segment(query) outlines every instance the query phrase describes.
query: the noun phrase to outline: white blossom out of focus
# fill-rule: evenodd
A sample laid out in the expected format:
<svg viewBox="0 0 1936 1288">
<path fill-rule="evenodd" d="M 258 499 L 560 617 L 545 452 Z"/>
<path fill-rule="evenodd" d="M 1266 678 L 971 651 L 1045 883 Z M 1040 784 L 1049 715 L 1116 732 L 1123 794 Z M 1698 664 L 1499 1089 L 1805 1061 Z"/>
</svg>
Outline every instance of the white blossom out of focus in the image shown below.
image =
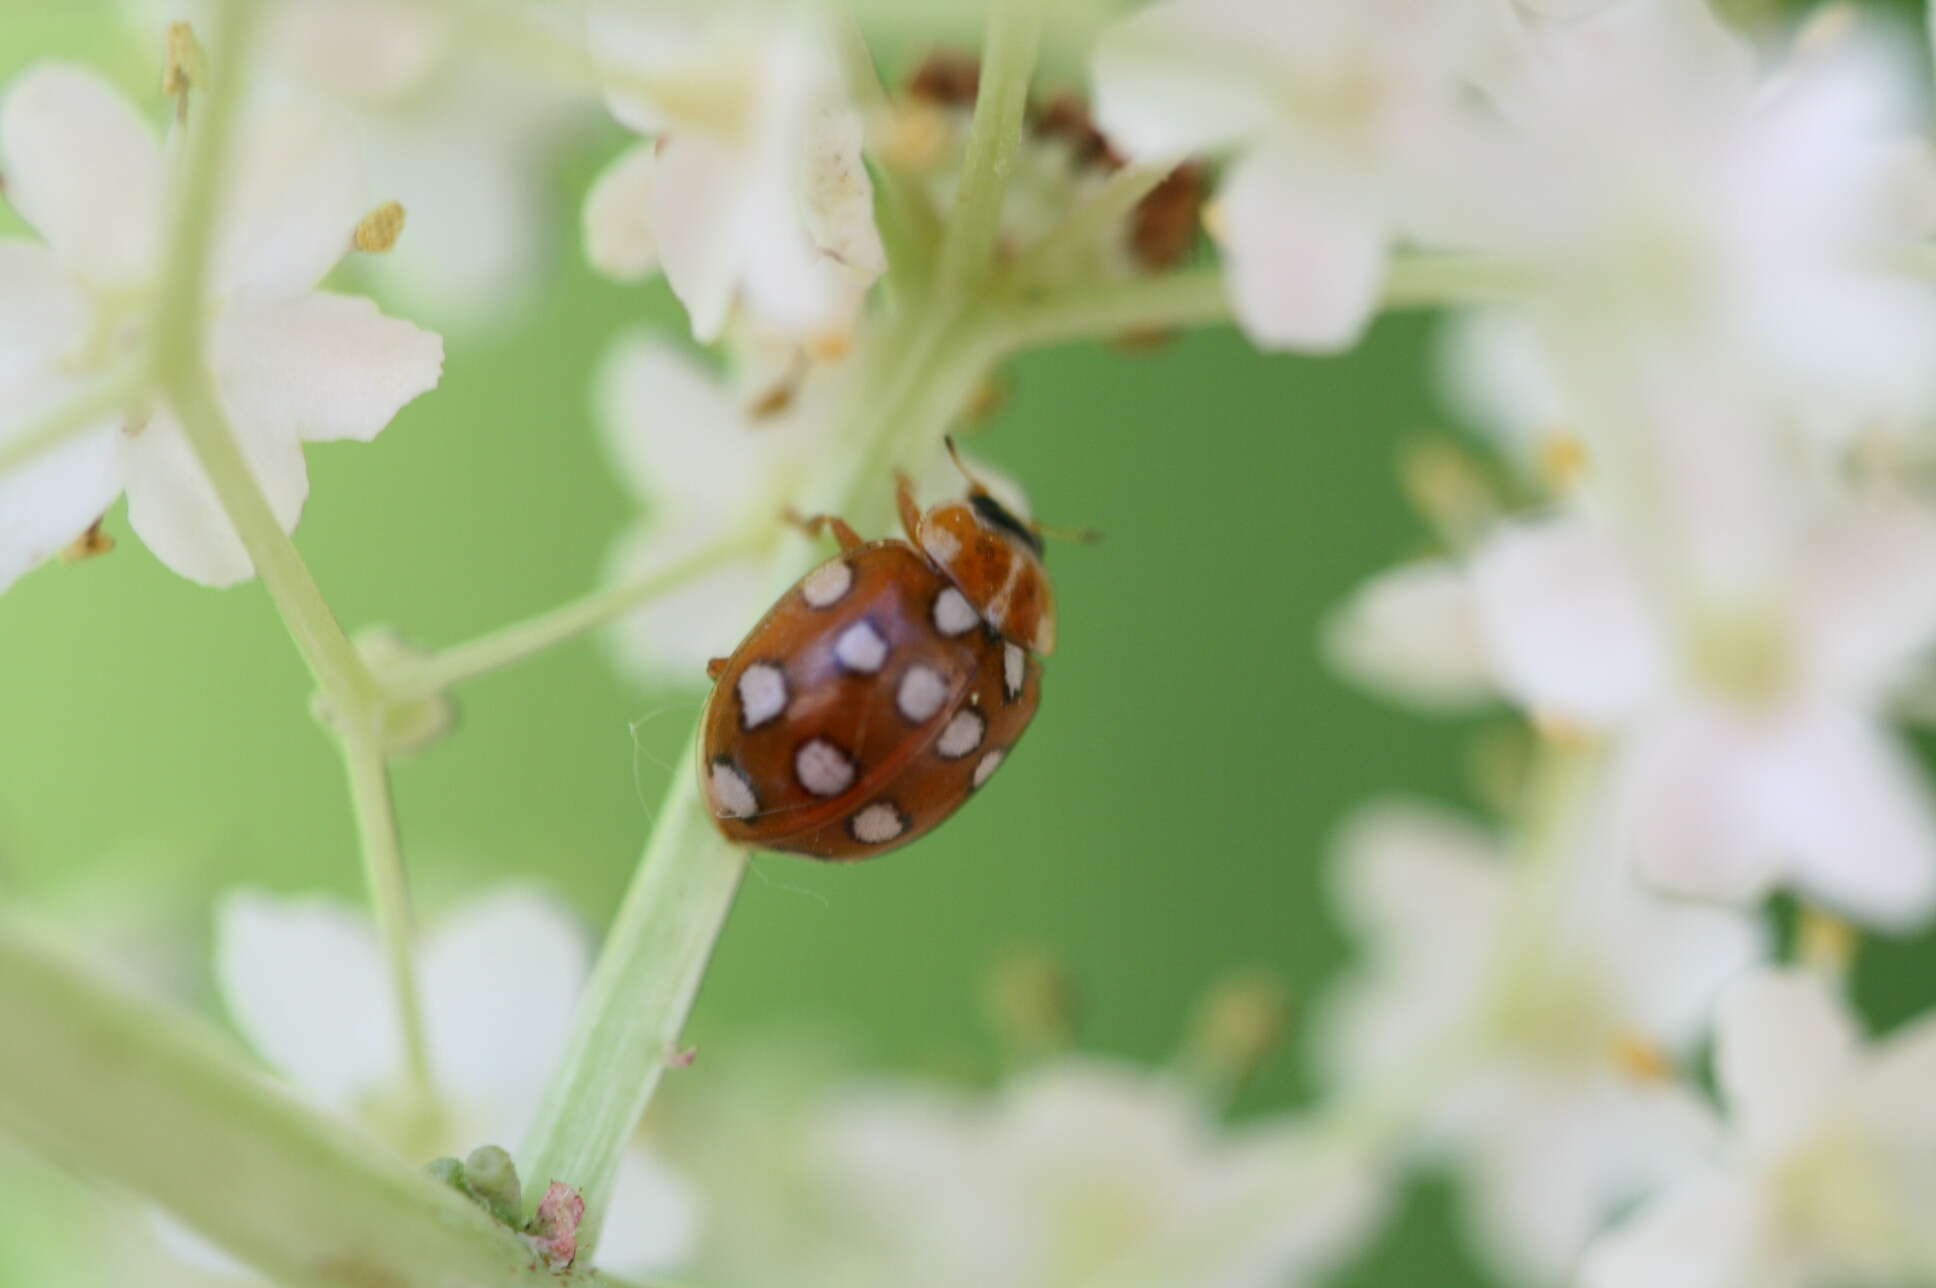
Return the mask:
<svg viewBox="0 0 1936 1288">
<path fill-rule="evenodd" d="M 250 115 L 214 235 L 208 305 L 208 356 L 217 394 L 249 467 L 282 528 L 293 531 L 309 489 L 302 441 L 374 438 L 405 403 L 437 385 L 442 363 L 441 339 L 408 323 L 384 317 L 368 300 L 314 289 L 345 252 L 369 201 L 352 138 L 335 113 L 286 99 Z M 169 322 L 146 314 L 159 273 L 171 165 L 154 133 L 128 102 L 90 72 L 75 66 L 42 62 L 17 76 L 0 104 L 0 155 L 8 202 L 44 240 L 0 239 L 0 440 L 26 427 L 143 343 L 148 327 Z M 130 524 L 158 558 L 185 577 L 224 586 L 250 577 L 250 562 L 167 403 L 156 400 L 142 417 L 107 416 L 0 478 L 0 587 L 10 583 L 79 536 L 125 491 Z"/>
<path fill-rule="evenodd" d="M 1715 992 L 1764 951 L 1759 925 L 1745 913 L 1663 903 L 1628 882 L 1624 870 L 1576 838 L 1550 882 L 1519 879 L 1489 834 L 1440 808 L 1386 803 L 1366 807 L 1347 824 L 1334 856 L 1334 896 L 1340 918 L 1360 943 L 1360 960 L 1324 999 L 1312 1033 L 1325 1082 L 1336 1093 L 1437 1073 L 1414 1152 L 1448 1161 L 1466 1184 L 1467 1215 L 1478 1248 L 1501 1274 L 1527 1284 L 1560 1282 L 1587 1242 L 1621 1206 L 1692 1165 L 1713 1125 L 1697 1099 L 1673 1078 L 1672 1063 L 1698 1039 Z"/>
<path fill-rule="evenodd" d="M 1936 640 L 1936 513 L 1907 501 L 1848 502 L 1808 526 L 1788 553 L 1781 579 L 1744 598 L 1677 600 L 1643 575 L 1605 526 L 1585 517 L 1506 526 L 1474 558 L 1473 581 L 1478 611 L 1501 688 L 1531 712 L 1613 732 L 1616 741 L 1609 785 L 1614 843 L 1661 889 L 1704 897 L 1748 901 L 1781 884 L 1862 920 L 1895 929 L 1920 923 L 1936 902 L 1936 807 L 1912 760 L 1879 719 L 1892 681 Z"/>
<path fill-rule="evenodd" d="M 272 0 L 256 42 L 257 78 L 322 95 L 353 119 L 359 148 L 376 188 L 406 209 L 408 234 L 388 253 L 354 259 L 360 277 L 413 316 L 426 319 L 445 332 L 472 332 L 516 319 L 534 293 L 557 231 L 548 208 L 551 163 L 575 129 L 596 119 L 594 95 L 554 89 L 509 60 L 473 56 L 452 13 L 437 5 L 405 0 Z M 130 0 L 142 27 L 158 32 L 165 19 L 200 19 L 206 0 Z M 543 22 L 543 6 L 520 6 L 521 21 Z"/>
<path fill-rule="evenodd" d="M 1105 31 L 1093 60 L 1097 123 L 1115 147 L 1137 162 L 1172 163 L 1192 154 L 1231 154 L 1233 159 L 1217 192 L 1213 222 L 1238 323 L 1264 347 L 1334 352 L 1354 344 L 1373 316 L 1393 244 L 1411 221 L 1411 174 L 1452 121 L 1466 66 L 1482 26 L 1479 6 L 1452 0 L 1161 0 Z"/>
<path fill-rule="evenodd" d="M 636 280 L 658 269 L 686 309 L 695 339 L 711 343 L 740 315 L 756 330 L 791 337 L 823 352 L 843 352 L 854 330 L 865 293 L 887 264 L 873 216 L 873 187 L 862 158 L 862 119 L 847 97 L 842 72 L 827 34 L 804 16 L 723 11 L 696 21 L 692 11 L 617 0 L 597 0 L 587 17 L 593 48 L 642 77 L 656 78 L 670 89 L 657 95 L 616 87 L 606 96 L 614 117 L 648 139 L 620 155 L 592 186 L 583 211 L 586 252 L 594 268 L 621 280 Z"/>
<path fill-rule="evenodd" d="M 1117 1278 L 1204 1288 L 1268 1288 L 1318 1279 L 1358 1248 L 1383 1204 L 1383 1186 L 1356 1163 L 1328 1162 L 1291 1122 L 1271 1119 L 1224 1127 L 1192 1091 L 1169 1075 L 1090 1057 L 1069 1056 L 1017 1073 L 991 1092 L 975 1093 L 925 1080 L 870 1077 L 765 1106 L 742 1086 L 728 1108 L 733 1123 L 713 1123 L 695 1147 L 714 1158 L 694 1169 L 722 1186 L 715 1211 L 732 1213 L 707 1233 L 699 1263 L 714 1281 L 758 1288 L 984 1288 L 988 1285 L 1075 1284 Z M 753 1168 L 755 1158 L 785 1158 L 785 1164 Z"/>
<path fill-rule="evenodd" d="M 1625 0 L 1573 21 L 1542 24 L 1507 70 L 1484 85 L 1484 105 L 1435 157 L 1439 170 L 1419 208 L 1430 244 L 1493 253 L 1514 264 L 1528 285 L 1515 304 L 1584 423 L 1573 427 L 1601 446 L 1638 423 L 1666 418 L 1688 427 L 1716 404 L 1835 441 L 1869 427 L 1914 425 L 1936 410 L 1936 288 L 1899 268 L 1910 247 L 1931 232 L 1930 168 L 1913 63 L 1887 34 L 1853 21 L 1828 23 L 1772 57 L 1723 25 L 1704 0 Z"/>
<path fill-rule="evenodd" d="M 1718 1017 L 1714 1060 L 1719 1088 L 1728 1111 L 1728 1134 L 1707 1163 L 1646 1203 L 1589 1251 L 1580 1280 L 1584 1288 L 1829 1288 L 1833 1285 L 1925 1283 L 1936 1261 L 1936 1233 L 1929 1220 L 1936 1197 L 1936 1020 L 1925 1016 L 1872 1045 L 1864 1043 L 1854 1017 L 1821 977 L 1795 970 L 1768 970 L 1740 980 L 1725 993 Z"/>
<path fill-rule="evenodd" d="M 553 899 L 533 891 L 513 888 L 478 897 L 429 925 L 416 959 L 429 1059 L 448 1125 L 444 1151 L 460 1157 L 483 1143 L 516 1149 L 564 1043 L 589 963 L 584 931 Z M 381 1132 L 389 1105 L 404 1092 L 404 1064 L 395 1004 L 381 947 L 368 916 L 326 897 L 280 897 L 240 890 L 219 905 L 216 926 L 216 980 L 230 1016 L 258 1055 L 305 1094 L 328 1109 L 359 1116 Z M 619 1274 L 649 1274 L 677 1267 L 687 1256 L 698 1219 L 693 1196 L 679 1177 L 651 1155 L 635 1147 L 624 1154 L 598 1249 L 598 1265 Z"/>
</svg>

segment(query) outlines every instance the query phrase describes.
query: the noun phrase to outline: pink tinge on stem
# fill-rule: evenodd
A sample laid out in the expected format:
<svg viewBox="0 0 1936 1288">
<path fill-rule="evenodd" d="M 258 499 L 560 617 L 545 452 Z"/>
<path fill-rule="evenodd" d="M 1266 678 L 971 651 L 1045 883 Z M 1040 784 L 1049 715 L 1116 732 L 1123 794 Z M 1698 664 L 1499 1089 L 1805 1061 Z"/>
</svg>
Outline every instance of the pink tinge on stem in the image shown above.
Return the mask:
<svg viewBox="0 0 1936 1288">
<path fill-rule="evenodd" d="M 565 1269 L 571 1265 L 577 1253 L 577 1233 L 584 1214 L 584 1199 L 578 1191 L 562 1182 L 553 1180 L 540 1201 L 525 1237 L 553 1269 Z"/>
</svg>

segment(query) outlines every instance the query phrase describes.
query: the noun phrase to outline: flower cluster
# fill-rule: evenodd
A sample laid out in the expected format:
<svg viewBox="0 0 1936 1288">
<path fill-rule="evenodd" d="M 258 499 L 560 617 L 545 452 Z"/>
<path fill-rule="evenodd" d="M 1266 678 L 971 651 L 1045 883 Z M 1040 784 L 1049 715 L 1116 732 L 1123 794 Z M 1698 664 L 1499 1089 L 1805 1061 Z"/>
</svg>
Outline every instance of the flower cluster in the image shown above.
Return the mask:
<svg viewBox="0 0 1936 1288">
<path fill-rule="evenodd" d="M 809 7 L 595 1 L 573 22 L 535 5 L 230 0 L 207 9 L 255 20 L 246 93 L 229 93 L 184 21 L 169 26 L 169 135 L 92 71 L 43 61 L 0 96 L 0 191 L 34 236 L 0 240 L 0 590 L 56 554 L 97 552 L 111 505 L 169 568 L 211 586 L 263 577 L 323 691 L 318 708 L 346 754 L 377 915 L 243 892 L 217 916 L 217 980 L 230 1017 L 259 1057 L 309 1098 L 412 1157 L 535 1134 L 586 1170 L 561 1242 L 622 1271 L 694 1266 L 732 1284 L 1258 1284 L 1311 1281 L 1363 1247 L 1410 1169 L 1436 1165 L 1458 1180 L 1476 1254 L 1506 1282 L 1624 1288 L 1936 1279 L 1936 1017 L 1865 1043 L 1845 977 L 1856 935 L 1920 930 L 1936 915 L 1936 798 L 1894 722 L 1936 634 L 1936 500 L 1918 469 L 1936 413 L 1936 174 L 1920 68 L 1900 30 L 1835 6 L 1792 28 L 1725 19 L 1708 0 L 1156 0 L 1087 34 L 1092 102 L 1031 83 L 1043 13 L 999 0 L 984 63 L 939 52 L 887 83 L 844 15 Z M 784 516 L 884 505 L 894 472 L 939 492 L 943 437 L 972 420 L 999 360 L 1040 340 L 1151 337 L 1228 316 L 1258 348 L 1330 354 L 1354 346 L 1386 305 L 1442 303 L 1438 381 L 1471 439 L 1410 460 L 1410 483 L 1439 546 L 1359 587 L 1329 625 L 1330 656 L 1355 681 L 1427 711 L 1507 710 L 1517 754 L 1491 766 L 1492 823 L 1416 802 L 1372 801 L 1339 831 L 1328 894 L 1357 951 L 1307 1026 L 1322 1096 L 1314 1106 L 1226 1129 L 1187 1079 L 1085 1058 L 1045 1062 L 980 1095 L 885 1082 L 729 1106 L 730 1125 L 684 1136 L 689 1183 L 630 1139 L 675 1040 L 744 857 L 688 836 L 674 799 L 651 846 L 672 902 L 627 897 L 612 977 L 591 983 L 578 928 L 528 891 L 489 896 L 414 937 L 386 769 L 410 712 L 447 711 L 449 685 L 601 626 L 620 665 L 649 686 L 696 683 L 803 561 Z M 323 284 L 347 255 L 404 245 L 382 289 L 457 326 L 515 310 L 541 254 L 546 153 L 602 103 L 626 140 L 582 198 L 584 257 L 616 283 L 664 279 L 697 344 L 634 328 L 612 339 L 589 399 L 614 468 L 645 511 L 586 600 L 444 653 L 344 636 L 289 541 L 308 491 L 304 442 L 372 438 L 442 377 L 442 339 Z M 650 1067 L 601 1068 L 564 1128 L 536 1111 L 580 1037 L 621 1031 Z M 679 922 L 659 958 L 639 949 L 642 914 Z M 1020 488 L 979 464 L 973 471 L 1026 519 Z"/>
</svg>

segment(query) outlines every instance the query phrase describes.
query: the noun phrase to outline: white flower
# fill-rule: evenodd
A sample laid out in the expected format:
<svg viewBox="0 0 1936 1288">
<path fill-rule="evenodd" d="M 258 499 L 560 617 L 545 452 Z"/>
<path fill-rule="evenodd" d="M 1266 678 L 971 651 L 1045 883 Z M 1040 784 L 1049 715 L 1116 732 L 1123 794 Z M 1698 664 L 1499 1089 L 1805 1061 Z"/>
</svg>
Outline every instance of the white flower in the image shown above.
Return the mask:
<svg viewBox="0 0 1936 1288">
<path fill-rule="evenodd" d="M 1490 251 L 1529 271 L 1522 307 L 1593 437 L 1611 437 L 1673 405 L 1732 404 L 1826 435 L 1916 421 L 1936 407 L 1936 290 L 1900 270 L 1897 261 L 1930 230 L 1915 191 L 1928 180 L 1913 97 L 1914 71 L 1884 39 L 1861 30 L 1801 43 L 1780 65 L 1762 73 L 1745 41 L 1723 28 L 1704 0 L 1632 0 L 1583 20 L 1542 26 L 1453 144 L 1436 153 L 1442 170 L 1430 203 L 1433 241 Z"/>
<path fill-rule="evenodd" d="M 1594 1245 L 1580 1280 L 1589 1288 L 1801 1288 L 1856 1283 L 1922 1283 L 1936 1267 L 1936 1237 L 1929 1220 L 1936 1196 L 1936 1016 L 1918 1020 L 1866 1050 L 1852 1015 L 1817 976 L 1771 969 L 1743 979 L 1724 995 L 1717 1026 L 1714 1066 L 1732 1129 L 1712 1165 L 1679 1182 Z"/>
<path fill-rule="evenodd" d="M 1331 664 L 1356 683 L 1427 711 L 1452 711 L 1479 703 L 1496 693 L 1492 662 L 1480 629 L 1479 615 L 1464 568 L 1450 558 L 1427 558 L 1406 563 L 1379 574 L 1357 588 L 1326 624 L 1323 647 Z"/>
<path fill-rule="evenodd" d="M 1068 1058 L 1017 1076 L 989 1095 L 973 1095 L 925 1082 L 870 1079 L 790 1107 L 784 1126 L 770 1124 L 756 1136 L 777 1166 L 749 1169 L 743 1144 L 719 1161 L 720 1211 L 733 1214 L 710 1233 L 700 1267 L 719 1282 L 811 1288 L 984 1288 L 988 1285 L 1077 1285 L 1097 1278 L 1212 1288 L 1258 1288 L 1307 1281 L 1340 1262 L 1366 1234 L 1383 1193 L 1367 1171 L 1339 1164 L 1327 1170 L 1296 1128 L 1275 1122 L 1222 1128 L 1187 1089 L 1165 1075 L 1087 1058 Z"/>
<path fill-rule="evenodd" d="M 1453 115 L 1462 67 L 1477 26 L 1469 4 L 1431 0 L 1161 0 L 1106 32 L 1094 60 L 1098 123 L 1115 146 L 1137 161 L 1172 162 L 1192 152 L 1236 152 L 1217 197 L 1215 222 L 1237 319 L 1256 342 L 1273 347 L 1336 351 L 1355 342 L 1372 316 L 1393 241 L 1408 220 L 1406 174 Z"/>
<path fill-rule="evenodd" d="M 686 309 L 696 339 L 717 340 L 738 307 L 760 328 L 838 349 L 852 331 L 867 288 L 887 267 L 873 215 L 872 186 L 861 157 L 861 117 L 847 101 L 838 63 L 823 33 L 803 20 L 770 14 L 717 16 L 702 22 L 648 6 L 602 2 L 588 14 L 594 48 L 642 74 L 687 86 L 686 96 L 612 92 L 609 105 L 620 122 L 652 138 L 620 156 L 594 186 L 585 204 L 585 245 L 595 268 L 626 281 L 660 268 Z"/>
<path fill-rule="evenodd" d="M 447 1120 L 441 1151 L 459 1156 L 487 1142 L 515 1149 L 564 1043 L 588 963 L 582 929 L 554 901 L 531 891 L 510 890 L 477 899 L 430 926 L 419 948 L 417 968 L 429 1061 Z M 243 891 L 228 897 L 219 908 L 216 927 L 216 981 L 234 1023 L 266 1062 L 325 1107 L 360 1115 L 379 1130 L 404 1085 L 405 1069 L 385 958 L 367 916 L 327 897 L 283 898 Z M 616 1272 L 647 1273 L 677 1264 L 686 1253 L 696 1221 L 691 1199 L 678 1179 L 647 1154 L 628 1152 L 603 1227 L 598 1262 Z"/>
<path fill-rule="evenodd" d="M 215 238 L 208 301 L 208 354 L 218 393 L 239 445 L 280 524 L 293 530 L 308 490 L 301 441 L 374 438 L 403 404 L 437 384 L 443 351 L 438 337 L 382 315 L 366 300 L 312 289 L 348 249 L 351 233 L 368 204 L 352 142 L 333 116 L 292 102 L 254 116 L 240 144 Z M 0 439 L 48 408 L 144 339 L 160 255 L 168 172 L 158 140 L 129 104 L 89 72 L 62 64 L 39 64 L 16 78 L 0 107 L 0 165 L 7 177 L 7 199 L 46 242 L 0 241 Z M 158 557 L 184 576 L 218 586 L 251 576 L 250 563 L 168 405 L 157 402 L 145 417 L 124 424 L 110 416 L 0 480 L 0 587 L 76 538 L 125 490 L 131 524 Z"/>
<path fill-rule="evenodd" d="M 1410 1086 L 1436 1075 L 1423 1142 L 1429 1152 L 1448 1156 L 1466 1182 L 1474 1236 L 1500 1269 L 1528 1282 L 1559 1281 L 1596 1229 L 1621 1205 L 1691 1163 L 1708 1127 L 1695 1098 L 1672 1081 L 1670 1059 L 1694 1042 L 1716 989 L 1760 952 L 1759 927 L 1740 913 L 1659 903 L 1625 881 L 1623 870 L 1568 837 L 1560 871 L 1545 882 L 1530 872 L 1519 882 L 1487 834 L 1435 808 L 1388 805 L 1369 809 L 1350 823 L 1336 852 L 1335 891 L 1342 918 L 1363 944 L 1364 958 L 1328 998 L 1315 1034 L 1328 1085 L 1344 1095 L 1402 1077 Z"/>
<path fill-rule="evenodd" d="M 354 117 L 362 156 L 379 191 L 405 207 L 408 231 L 392 250 L 352 261 L 361 275 L 409 310 L 448 331 L 471 330 L 516 317 L 538 284 L 538 274 L 555 233 L 546 184 L 554 158 L 574 127 L 594 119 L 592 96 L 564 94 L 521 72 L 514 61 L 471 56 L 452 15 L 436 6 L 406 0 L 272 0 L 255 45 L 263 74 L 324 96 Z M 136 0 L 134 7 L 149 28 L 168 18 L 195 18 L 207 10 L 206 0 Z M 526 5 L 520 21 L 543 22 L 541 8 Z"/>
<path fill-rule="evenodd" d="M 1851 502 L 1821 517 L 1780 552 L 1780 575 L 1724 594 L 1702 590 L 1687 559 L 1679 583 L 1647 579 L 1603 525 L 1580 517 L 1504 528 L 1478 555 L 1472 572 L 1481 619 L 1501 688 L 1534 713 L 1613 731 L 1618 739 L 1611 787 L 1615 843 L 1659 886 L 1709 897 L 1749 899 L 1782 882 L 1863 920 L 1897 927 L 1921 921 L 1936 900 L 1936 811 L 1912 761 L 1881 726 L 1878 713 L 1892 678 L 1936 640 L 1936 515 L 1909 503 Z"/>
</svg>

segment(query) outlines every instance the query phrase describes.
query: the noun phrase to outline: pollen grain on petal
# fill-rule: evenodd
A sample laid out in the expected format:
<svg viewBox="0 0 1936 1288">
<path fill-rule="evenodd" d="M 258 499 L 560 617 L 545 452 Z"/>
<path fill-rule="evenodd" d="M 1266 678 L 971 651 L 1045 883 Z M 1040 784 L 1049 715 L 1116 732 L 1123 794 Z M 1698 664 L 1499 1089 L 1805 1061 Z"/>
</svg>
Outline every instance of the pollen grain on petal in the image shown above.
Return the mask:
<svg viewBox="0 0 1936 1288">
<path fill-rule="evenodd" d="M 405 209 L 398 201 L 390 200 L 372 210 L 359 221 L 353 233 L 352 244 L 355 250 L 366 253 L 383 253 L 393 249 L 407 222 Z"/>
</svg>

